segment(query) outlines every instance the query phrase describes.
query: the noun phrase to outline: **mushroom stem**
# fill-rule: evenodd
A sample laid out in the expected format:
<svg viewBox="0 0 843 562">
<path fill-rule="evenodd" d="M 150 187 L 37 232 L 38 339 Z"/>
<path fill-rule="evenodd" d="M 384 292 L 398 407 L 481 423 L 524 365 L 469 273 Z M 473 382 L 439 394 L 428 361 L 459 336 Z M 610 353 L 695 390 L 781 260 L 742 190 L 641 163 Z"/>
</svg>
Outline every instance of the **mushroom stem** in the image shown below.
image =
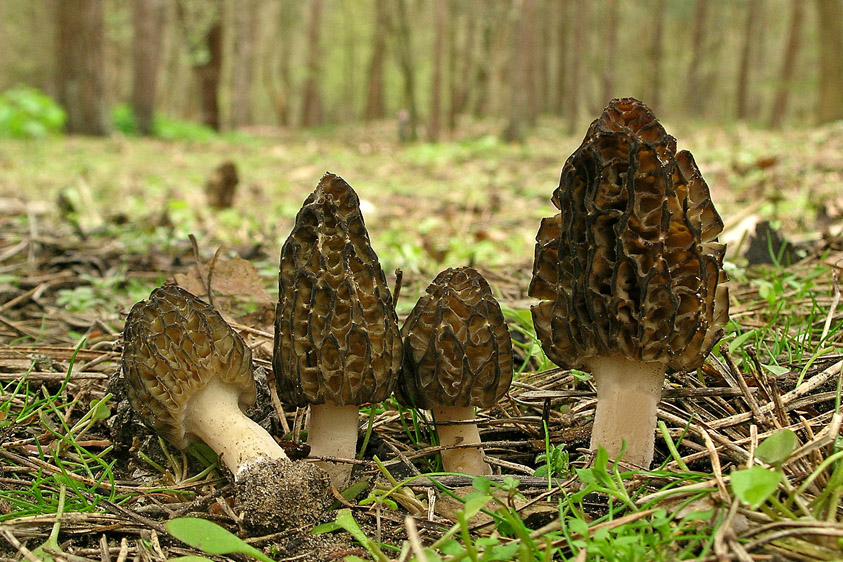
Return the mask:
<svg viewBox="0 0 843 562">
<path fill-rule="evenodd" d="M 342 406 L 328 402 L 321 404 L 311 404 L 310 420 L 307 443 L 311 447 L 310 456 L 331 457 L 346 459 L 355 459 L 358 431 L 358 405 L 348 405 Z M 341 490 L 345 488 L 349 482 L 353 465 L 348 463 L 341 463 L 324 461 L 316 464 L 330 475 L 332 483 L 335 487 Z"/>
<path fill-rule="evenodd" d="M 614 356 L 610 357 L 593 357 L 588 360 L 587 366 L 593 375 L 597 391 L 597 403 L 590 448 L 595 449 L 602 445 L 613 459 L 620 454 L 623 441 L 627 442 L 627 448 L 622 457 L 624 461 L 648 469 L 652 461 L 654 452 L 654 431 L 657 421 L 657 409 L 665 376 L 665 365 L 660 362 L 647 362 Z"/>
<path fill-rule="evenodd" d="M 431 409 L 433 414 L 437 429 L 440 445 L 444 447 L 450 447 L 457 445 L 476 444 L 478 447 L 446 449 L 441 451 L 443 467 L 446 472 L 455 472 L 473 475 L 492 475 L 491 466 L 484 461 L 479 430 L 476 424 L 453 424 L 443 425 L 444 422 L 470 420 L 475 418 L 474 406 L 438 406 Z"/>
<path fill-rule="evenodd" d="M 251 466 L 265 459 L 288 459 L 283 449 L 265 429 L 244 414 L 238 405 L 238 390 L 233 386 L 222 381 L 217 377 L 213 377 L 203 389 L 197 391 L 190 402 L 185 417 L 185 432 L 196 436 L 217 452 L 222 462 L 227 466 L 234 476 L 235 482 Z"/>
</svg>

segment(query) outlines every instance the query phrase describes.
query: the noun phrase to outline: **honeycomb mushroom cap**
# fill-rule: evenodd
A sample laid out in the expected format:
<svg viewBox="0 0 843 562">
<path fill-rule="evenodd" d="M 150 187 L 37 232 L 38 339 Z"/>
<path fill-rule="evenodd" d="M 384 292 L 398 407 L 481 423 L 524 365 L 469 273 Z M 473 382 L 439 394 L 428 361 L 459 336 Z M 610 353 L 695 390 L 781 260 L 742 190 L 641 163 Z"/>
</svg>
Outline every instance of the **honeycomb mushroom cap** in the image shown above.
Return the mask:
<svg viewBox="0 0 843 562">
<path fill-rule="evenodd" d="M 468 266 L 442 271 L 427 288 L 412 310 L 402 328 L 405 343 L 403 368 L 396 391 L 396 397 L 404 406 L 431 409 L 438 406 L 467 406 L 492 407 L 508 389 L 512 378 L 513 362 L 511 338 L 499 304 L 495 299 L 487 282 L 478 271 Z"/>
<path fill-rule="evenodd" d="M 360 209 L 359 199 L 350 185 L 338 176 L 328 173 L 320 181 L 316 189 L 305 201 L 296 218 L 294 228 L 282 247 L 279 280 L 279 300 L 276 311 L 273 363 L 279 397 L 284 403 L 301 406 L 331 402 L 339 406 L 384 401 L 391 393 L 401 364 L 402 344 L 392 297 L 376 254 L 372 248 Z"/>
<path fill-rule="evenodd" d="M 615 99 L 591 125 L 582 144 L 567 160 L 551 201 L 561 212 L 542 221 L 538 234 L 529 295 L 545 301 L 531 307 L 536 331 L 549 358 L 561 366 L 582 367 L 589 357 L 618 355 L 633 359 L 662 362 L 674 370 L 697 369 L 722 334 L 722 327 L 728 319 L 728 297 L 722 265 L 725 247 L 716 240 L 724 225 L 711 201 L 709 191 L 689 151 L 676 152 L 676 143 L 644 104 L 632 98 Z"/>
<path fill-rule="evenodd" d="M 187 406 L 192 395 L 204 387 L 213 376 L 239 389 L 239 407 L 244 411 L 255 403 L 256 390 L 251 368 L 251 352 L 239 334 L 235 332 L 211 306 L 178 286 L 163 286 L 154 290 L 148 300 L 136 303 L 128 316 L 124 330 L 124 344 L 122 363 L 129 401 L 145 423 L 178 447 L 185 448 L 194 437 L 185 433 L 184 423 Z"/>
</svg>

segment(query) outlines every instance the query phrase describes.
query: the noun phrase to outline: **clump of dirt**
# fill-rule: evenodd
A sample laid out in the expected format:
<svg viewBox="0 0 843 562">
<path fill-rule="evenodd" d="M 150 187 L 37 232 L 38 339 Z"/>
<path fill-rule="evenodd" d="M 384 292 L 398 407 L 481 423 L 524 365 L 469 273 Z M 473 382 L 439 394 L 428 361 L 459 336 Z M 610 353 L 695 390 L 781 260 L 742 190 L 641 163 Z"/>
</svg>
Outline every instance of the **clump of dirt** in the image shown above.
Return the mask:
<svg viewBox="0 0 843 562">
<path fill-rule="evenodd" d="M 250 530 L 265 533 L 269 533 L 297 526 L 314 523 L 328 507 L 332 499 L 329 493 L 330 481 L 326 473 L 314 465 L 306 462 L 290 462 L 286 460 L 277 459 L 263 462 L 247 470 L 246 474 L 240 474 L 235 487 L 235 497 L 238 510 L 242 512 L 244 522 Z"/>
</svg>

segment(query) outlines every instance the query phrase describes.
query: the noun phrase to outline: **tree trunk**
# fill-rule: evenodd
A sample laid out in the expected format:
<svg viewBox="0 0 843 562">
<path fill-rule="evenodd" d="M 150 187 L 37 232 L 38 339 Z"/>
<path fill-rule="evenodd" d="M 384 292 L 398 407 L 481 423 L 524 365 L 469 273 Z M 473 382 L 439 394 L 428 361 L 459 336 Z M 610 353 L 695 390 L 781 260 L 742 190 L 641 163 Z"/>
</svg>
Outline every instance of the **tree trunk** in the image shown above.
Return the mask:
<svg viewBox="0 0 843 562">
<path fill-rule="evenodd" d="M 445 21 L 447 17 L 447 6 L 445 0 L 437 0 L 434 6 L 434 29 L 433 72 L 431 87 L 431 104 L 428 125 L 428 141 L 436 143 L 439 139 L 441 124 L 441 103 L 442 81 L 442 66 L 445 44 Z"/>
<path fill-rule="evenodd" d="M 536 124 L 541 108 L 541 101 L 538 92 L 538 79 L 537 64 L 538 60 L 536 44 L 536 0 L 522 0 L 522 8 L 523 12 L 519 18 L 519 22 L 521 49 L 521 60 L 519 64 L 516 59 L 512 59 L 511 69 L 515 67 L 523 66 L 525 74 L 521 87 L 526 89 L 526 105 L 524 115 L 528 124 L 532 126 Z"/>
<path fill-rule="evenodd" d="M 568 68 L 567 64 L 569 49 L 568 49 L 570 29 L 569 21 L 570 15 L 570 9 L 569 0 L 558 0 L 554 6 L 555 10 L 557 24 L 556 47 L 557 49 L 555 90 L 552 102 L 556 113 L 564 116 L 567 98 L 566 92 L 568 91 L 569 85 L 567 81 L 567 72 Z"/>
<path fill-rule="evenodd" d="M 463 64 L 459 77 L 455 77 L 455 83 L 457 84 L 455 100 L 452 102 L 453 108 L 453 113 L 457 116 L 464 113 L 468 104 L 470 98 L 469 94 L 472 90 L 475 64 L 475 54 L 477 19 L 472 11 L 466 15 L 465 19 L 466 25 L 461 56 Z"/>
<path fill-rule="evenodd" d="M 320 125 L 323 120 L 323 108 L 320 87 L 322 54 L 320 43 L 323 0 L 310 0 L 310 18 L 308 36 L 307 77 L 304 85 L 303 92 L 301 124 L 306 127 Z"/>
<path fill-rule="evenodd" d="M 615 95 L 615 61 L 617 54 L 618 30 L 618 0 L 607 0 L 605 6 L 606 10 L 605 31 L 605 55 L 606 59 L 602 77 L 602 97 L 601 104 L 607 104 Z"/>
<path fill-rule="evenodd" d="M 257 3 L 253 0 L 240 0 L 234 4 L 234 48 L 232 65 L 231 116 L 231 127 L 235 129 L 249 125 L 253 123 L 251 98 L 255 52 L 255 38 L 257 22 Z"/>
<path fill-rule="evenodd" d="M 178 19 L 190 49 L 192 69 L 199 86 L 201 110 L 201 122 L 219 132 L 221 126 L 218 96 L 221 75 L 223 46 L 222 0 L 216 0 L 203 4 L 194 4 L 181 0 L 176 6 Z M 192 11 L 198 6 L 207 11 L 202 15 L 207 19 L 202 22 L 203 27 L 195 29 L 197 17 Z M 191 42 L 191 37 L 200 38 Z"/>
<path fill-rule="evenodd" d="M 161 49 L 164 20 L 164 5 L 162 0 L 132 0 L 133 26 L 134 31 L 132 52 L 133 56 L 133 72 L 132 107 L 137 122 L 138 132 L 142 135 L 150 135 L 153 131 L 153 124 Z"/>
<path fill-rule="evenodd" d="M 369 67 L 367 102 L 364 114 L 366 119 L 376 119 L 383 118 L 386 114 L 384 95 L 384 56 L 386 52 L 386 41 L 387 15 L 385 0 L 375 0 L 375 26 L 372 38 L 372 52 Z"/>
<path fill-rule="evenodd" d="M 580 82 L 582 74 L 581 69 L 583 57 L 583 51 L 586 47 L 587 37 L 586 31 L 587 25 L 586 3 L 581 1 L 575 1 L 572 21 L 574 28 L 572 33 L 573 41 L 570 50 L 569 82 L 570 86 L 567 88 L 568 106 L 568 132 L 571 134 L 575 133 L 579 124 L 579 113 L 581 86 Z"/>
<path fill-rule="evenodd" d="M 476 94 L 473 112 L 476 117 L 480 117 L 485 116 L 488 112 L 488 106 L 491 70 L 491 60 L 489 55 L 492 51 L 494 23 L 492 14 L 487 13 L 483 21 L 483 26 L 481 39 L 483 47 L 480 52 L 488 54 L 478 58 L 475 78 L 474 81 Z"/>
<path fill-rule="evenodd" d="M 817 110 L 817 117 L 820 124 L 843 119 L 843 5 L 840 0 L 816 0 L 819 27 L 820 75 L 819 94 Z"/>
<path fill-rule="evenodd" d="M 459 90 L 458 86 L 460 82 L 457 72 L 458 49 L 457 48 L 457 28 L 459 20 L 459 6 L 457 2 L 451 1 L 448 5 L 447 29 L 448 59 L 448 76 L 447 80 L 449 96 L 447 123 L 448 130 L 452 132 L 456 129 L 457 121 L 457 102 L 459 95 Z"/>
<path fill-rule="evenodd" d="M 737 93 L 736 91 L 737 103 L 737 112 L 736 116 L 740 120 L 749 118 L 749 97 L 748 86 L 750 82 L 750 62 L 755 33 L 759 16 L 760 4 L 760 0 L 750 0 L 748 5 L 747 16 L 744 31 L 744 40 L 738 74 Z"/>
<path fill-rule="evenodd" d="M 67 113 L 67 132 L 72 134 L 103 135 L 108 132 L 108 123 L 105 90 L 103 47 L 103 5 L 101 0 L 58 0 L 57 5 L 58 24 L 56 48 L 58 99 Z"/>
<path fill-rule="evenodd" d="M 532 39 L 529 32 L 533 15 L 533 0 L 513 0 L 512 7 L 512 15 L 513 23 L 510 35 L 510 48 L 509 81 L 510 93 L 509 116 L 508 122 L 502 136 L 505 142 L 523 142 L 525 124 L 531 117 L 529 81 L 533 76 L 530 70 L 530 64 L 523 59 L 529 59 L 530 44 Z"/>
<path fill-rule="evenodd" d="M 660 114 L 661 101 L 663 54 L 663 45 L 664 23 L 666 7 L 666 0 L 658 0 L 655 4 L 655 11 L 652 15 L 654 22 L 650 55 L 652 72 L 651 73 L 651 87 L 649 98 L 646 102 L 659 116 Z"/>
<path fill-rule="evenodd" d="M 686 108 L 690 116 L 699 116 L 703 113 L 704 97 L 702 90 L 701 68 L 704 57 L 706 18 L 708 0 L 696 0 L 694 16 L 692 40 L 692 57 L 688 72 L 687 85 Z"/>
<path fill-rule="evenodd" d="M 777 91 L 771 111 L 770 118 L 768 123 L 771 128 L 780 128 L 785 114 L 786 114 L 796 61 L 800 46 L 801 30 L 804 18 L 804 0 L 792 0 L 790 26 L 788 40 L 783 54 L 781 72 Z"/>
<path fill-rule="evenodd" d="M 396 4 L 397 12 L 397 26 L 394 35 L 398 45 L 397 49 L 404 83 L 406 109 L 407 115 L 405 131 L 399 134 L 402 140 L 413 141 L 417 139 L 418 114 L 415 93 L 415 76 L 416 72 L 412 49 L 411 30 L 407 12 L 408 8 L 406 0 L 397 0 Z"/>
</svg>

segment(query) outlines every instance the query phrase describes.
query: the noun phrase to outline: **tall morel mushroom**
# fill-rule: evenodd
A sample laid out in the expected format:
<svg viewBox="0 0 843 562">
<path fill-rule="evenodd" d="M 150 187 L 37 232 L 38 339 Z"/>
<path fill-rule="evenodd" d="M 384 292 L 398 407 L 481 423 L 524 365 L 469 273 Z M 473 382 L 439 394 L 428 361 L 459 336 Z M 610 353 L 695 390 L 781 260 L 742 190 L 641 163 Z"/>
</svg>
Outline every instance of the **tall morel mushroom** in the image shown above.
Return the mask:
<svg viewBox="0 0 843 562">
<path fill-rule="evenodd" d="M 356 194 L 349 184 L 336 175 L 326 173 L 299 212 L 292 231 L 282 247 L 279 278 L 279 300 L 276 310 L 273 364 L 279 397 L 285 403 L 301 407 L 311 404 L 308 440 L 312 455 L 350 459 L 355 457 L 358 429 L 358 409 L 361 404 L 383 401 L 391 394 L 400 367 L 402 346 L 397 317 L 385 276 L 369 240 Z M 326 463 L 324 467 L 331 475 L 335 486 L 342 487 L 347 483 L 351 469 L 350 464 Z"/>
<path fill-rule="evenodd" d="M 632 98 L 613 99 L 600 117 L 592 123 L 582 144 L 566 162 L 551 201 L 561 212 L 543 220 L 538 232 L 533 273 L 528 295 L 545 301 L 531 307 L 536 332 L 548 357 L 559 365 L 592 372 L 598 396 L 591 447 L 604 446 L 614 457 L 620 453 L 623 439 L 629 445 L 623 460 L 646 467 L 652 462 L 657 409 L 666 370 L 685 371 L 698 368 L 722 334 L 722 327 L 728 319 L 728 295 L 722 265 L 725 246 L 716 241 L 723 224 L 711 201 L 709 191 L 689 151 L 676 152 L 676 143 L 644 104 Z"/>
<path fill-rule="evenodd" d="M 441 446 L 449 447 L 460 445 L 478 445 L 466 448 L 447 448 L 442 451 L 443 467 L 447 471 L 479 475 L 491 474 L 490 466 L 483 460 L 479 431 L 475 423 L 455 424 L 446 423 L 475 419 L 474 407 L 492 407 L 510 387 L 513 368 L 512 343 L 500 306 L 494 298 L 487 282 L 478 271 L 469 266 L 442 271 L 427 288 L 414 307 L 402 328 L 404 339 L 404 365 L 396 391 L 397 400 L 405 406 L 432 410 Z"/>
<path fill-rule="evenodd" d="M 272 529 L 315 520 L 327 500 L 328 478 L 322 470 L 306 463 L 292 463 L 272 436 L 243 412 L 256 401 L 256 388 L 252 373 L 251 352 L 239 334 L 233 330 L 211 306 L 185 290 L 175 286 L 164 286 L 154 290 L 149 299 L 134 305 L 126 321 L 122 365 L 129 401 L 144 422 L 180 449 L 184 449 L 195 439 L 202 440 L 220 455 L 220 459 L 233 474 L 236 494 L 248 524 L 257 528 Z M 268 486 L 273 488 L 272 494 L 264 493 Z"/>
</svg>

